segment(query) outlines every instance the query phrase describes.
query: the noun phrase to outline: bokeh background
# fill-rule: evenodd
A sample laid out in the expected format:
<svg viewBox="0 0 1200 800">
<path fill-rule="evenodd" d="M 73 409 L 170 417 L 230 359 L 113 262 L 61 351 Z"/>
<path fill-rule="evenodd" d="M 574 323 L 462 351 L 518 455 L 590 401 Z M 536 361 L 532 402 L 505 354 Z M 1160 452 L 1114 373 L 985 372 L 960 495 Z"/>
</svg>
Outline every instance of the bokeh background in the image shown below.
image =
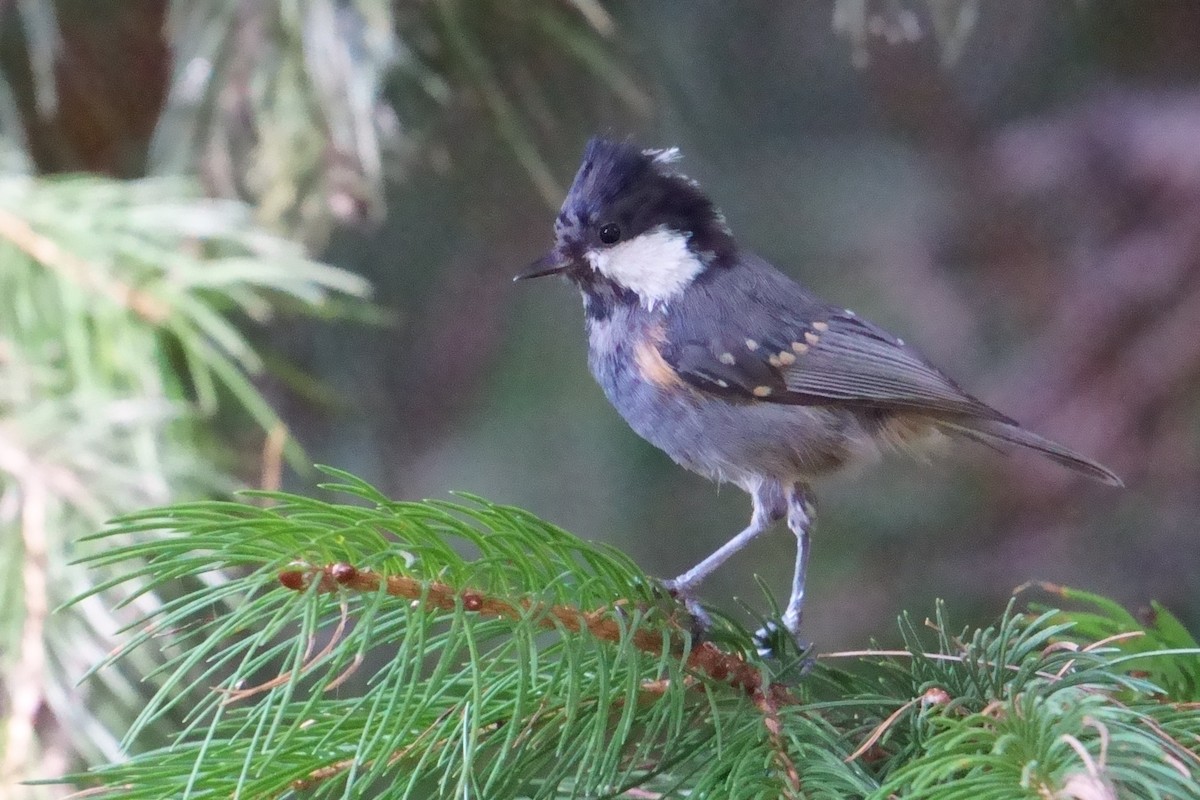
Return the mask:
<svg viewBox="0 0 1200 800">
<path fill-rule="evenodd" d="M 1200 364 L 1200 9 L 1193 2 L 811 3 L 398 3 L 392 69 L 380 72 L 374 120 L 384 132 L 380 184 L 368 186 L 353 154 L 328 144 L 313 161 L 320 184 L 294 187 L 308 208 L 263 211 L 323 259 L 366 276 L 391 319 L 380 325 L 316 323 L 268 332 L 279 353 L 323 384 L 322 393 L 271 392 L 311 460 L 353 470 L 397 497 L 442 497 L 456 488 L 522 505 L 579 534 L 627 549 L 652 573 L 674 575 L 744 525 L 749 505 L 740 492 L 686 474 L 627 430 L 586 372 L 579 298 L 566 284 L 512 285 L 510 277 L 548 246 L 553 215 L 587 137 L 597 133 L 683 149 L 685 169 L 715 195 L 740 240 L 819 292 L 905 335 L 965 386 L 1031 427 L 1097 458 L 1125 476 L 1125 492 L 1093 486 L 1024 454 L 1005 459 L 968 445 L 925 466 L 900 459 L 822 485 L 808 630 L 826 648 L 888 635 L 895 613 L 946 596 L 961 613 L 993 614 L 1018 583 L 1041 578 L 1102 591 L 1134 606 L 1159 597 L 1192 621 L 1200 619 L 1198 399 Z M 195 163 L 213 189 L 268 204 L 290 176 L 286 140 L 261 144 L 297 108 L 252 106 L 274 20 L 273 4 L 232 4 L 232 17 L 189 15 L 144 2 L 59 3 L 55 113 L 28 115 L 29 146 L 44 172 L 85 169 L 134 177 L 203 136 Z M 738 595 L 758 604 L 752 573 L 784 590 L 793 543 L 782 529 L 715 578 L 707 593 L 718 604 Z M 35 101 L 26 29 L 8 24 L 3 58 L 26 105 Z M 210 64 L 200 34 L 172 38 L 168 23 L 226 37 Z M 329 23 L 364 27 L 352 4 L 331 4 Z M 239 457 L 250 481 L 261 446 L 249 436 Z M 212 99 L 187 84 L 207 69 L 219 83 Z M 182 113 L 237 116 L 242 120 L 187 124 Z M 313 485 L 306 473 L 287 479 L 293 489 Z"/>
<path fill-rule="evenodd" d="M 684 472 L 628 430 L 587 374 L 580 299 L 565 282 L 511 283 L 511 276 L 550 245 L 552 220 L 587 137 L 597 133 L 683 149 L 683 168 L 717 199 L 738 239 L 823 295 L 879 322 L 916 345 L 975 394 L 1036 430 L 1100 460 L 1125 478 L 1124 491 L 1091 484 L 1034 457 L 964 445 L 925 464 L 897 458 L 821 484 L 806 629 L 823 651 L 891 640 L 902 608 L 925 614 L 943 597 L 962 623 L 993 619 L 1017 584 L 1042 579 L 1104 593 L 1135 609 L 1156 598 L 1200 628 L 1200 5 L 1190 0 L 834 0 L 787 3 L 446 0 L 271 3 L 64 0 L 0 5 L 3 130 L 41 174 L 86 171 L 122 178 L 178 172 L 197 175 L 208 193 L 249 202 L 262 225 L 306 245 L 312 255 L 372 282 L 374 313 L 272 323 L 252 333 L 275 366 L 256 379 L 310 460 L 348 469 L 399 498 L 443 497 L 456 488 L 524 507 L 586 538 L 612 543 L 664 577 L 691 565 L 747 522 L 748 498 Z M 706 585 L 706 599 L 736 615 L 766 607 L 754 575 L 785 596 L 795 545 L 784 528 L 754 544 Z M 263 481 L 264 433 L 232 411 L 217 417 L 225 462 L 250 485 Z M 281 480 L 288 489 L 311 491 L 316 476 L 287 468 Z"/>
</svg>

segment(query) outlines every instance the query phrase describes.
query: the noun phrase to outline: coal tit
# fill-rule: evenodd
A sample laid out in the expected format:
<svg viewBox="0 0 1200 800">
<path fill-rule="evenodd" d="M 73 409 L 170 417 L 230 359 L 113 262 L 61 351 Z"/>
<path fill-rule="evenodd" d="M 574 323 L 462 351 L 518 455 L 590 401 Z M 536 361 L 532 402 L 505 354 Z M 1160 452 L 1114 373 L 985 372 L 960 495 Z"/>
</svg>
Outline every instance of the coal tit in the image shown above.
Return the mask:
<svg viewBox="0 0 1200 800">
<path fill-rule="evenodd" d="M 965 392 L 905 342 L 849 310 L 822 301 L 765 260 L 738 246 L 723 216 L 699 185 L 677 170 L 678 150 L 643 150 L 631 144 L 592 138 L 556 221 L 554 248 L 517 278 L 562 274 L 581 289 L 588 333 L 590 369 L 607 397 L 634 430 L 683 466 L 713 480 L 733 482 L 752 496 L 751 523 L 708 557 L 666 584 L 700 622 L 707 620 L 696 598 L 701 582 L 733 554 L 784 517 L 798 542 L 792 591 L 781 621 L 790 633 L 799 637 L 812 523 L 811 482 L 850 463 L 875 456 L 882 448 L 914 448 L 944 433 L 997 446 L 1024 446 L 1090 478 L 1120 487 L 1121 479 L 1102 465 L 1020 427 L 1017 422 Z"/>
</svg>

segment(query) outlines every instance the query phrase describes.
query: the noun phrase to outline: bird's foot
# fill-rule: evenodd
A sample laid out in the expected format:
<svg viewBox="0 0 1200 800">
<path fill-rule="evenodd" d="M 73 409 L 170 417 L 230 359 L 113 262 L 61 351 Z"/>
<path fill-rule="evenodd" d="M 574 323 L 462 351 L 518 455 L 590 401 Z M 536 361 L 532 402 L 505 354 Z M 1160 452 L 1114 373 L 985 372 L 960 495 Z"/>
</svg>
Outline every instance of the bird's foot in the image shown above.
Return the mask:
<svg viewBox="0 0 1200 800">
<path fill-rule="evenodd" d="M 784 658 L 792 647 L 801 659 L 801 671 L 806 674 L 816 661 L 810 655 L 812 644 L 800 636 L 798 623 L 793 629 L 786 617 L 782 626 L 773 621 L 768 621 L 754 633 L 753 639 L 758 655 L 763 658 Z"/>
<path fill-rule="evenodd" d="M 695 640 L 704 640 L 713 626 L 713 620 L 700 603 L 696 595 L 698 587 L 692 584 L 684 583 L 676 579 L 662 581 L 664 587 L 672 597 L 683 604 L 690 618 L 689 630 Z"/>
</svg>

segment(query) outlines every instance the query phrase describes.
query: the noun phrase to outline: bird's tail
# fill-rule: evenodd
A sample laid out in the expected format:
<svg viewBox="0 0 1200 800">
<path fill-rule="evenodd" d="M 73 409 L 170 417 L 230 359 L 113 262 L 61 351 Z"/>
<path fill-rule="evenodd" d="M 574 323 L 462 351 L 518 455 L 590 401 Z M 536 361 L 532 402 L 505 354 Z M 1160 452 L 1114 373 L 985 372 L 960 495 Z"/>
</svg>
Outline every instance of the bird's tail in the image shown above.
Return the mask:
<svg viewBox="0 0 1200 800">
<path fill-rule="evenodd" d="M 949 433 L 965 437 L 992 447 L 1001 447 L 1006 444 L 1013 444 L 1031 449 L 1067 468 L 1109 485 L 1120 487 L 1124 485 L 1122 480 L 1108 468 L 1075 452 L 1068 448 L 1015 425 L 998 421 L 973 419 L 969 421 L 938 420 L 938 426 Z"/>
</svg>

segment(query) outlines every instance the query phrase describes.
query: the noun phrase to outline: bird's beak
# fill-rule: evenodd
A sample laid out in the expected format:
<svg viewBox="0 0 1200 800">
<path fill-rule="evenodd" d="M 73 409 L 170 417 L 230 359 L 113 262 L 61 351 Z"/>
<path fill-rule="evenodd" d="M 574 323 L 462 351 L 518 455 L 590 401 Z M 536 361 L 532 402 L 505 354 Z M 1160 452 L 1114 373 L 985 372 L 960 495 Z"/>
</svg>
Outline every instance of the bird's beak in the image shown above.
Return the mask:
<svg viewBox="0 0 1200 800">
<path fill-rule="evenodd" d="M 572 262 L 567 256 L 556 249 L 548 253 L 531 264 L 523 271 L 514 277 L 514 281 L 529 279 L 551 275 L 560 274 L 572 267 Z"/>
</svg>

